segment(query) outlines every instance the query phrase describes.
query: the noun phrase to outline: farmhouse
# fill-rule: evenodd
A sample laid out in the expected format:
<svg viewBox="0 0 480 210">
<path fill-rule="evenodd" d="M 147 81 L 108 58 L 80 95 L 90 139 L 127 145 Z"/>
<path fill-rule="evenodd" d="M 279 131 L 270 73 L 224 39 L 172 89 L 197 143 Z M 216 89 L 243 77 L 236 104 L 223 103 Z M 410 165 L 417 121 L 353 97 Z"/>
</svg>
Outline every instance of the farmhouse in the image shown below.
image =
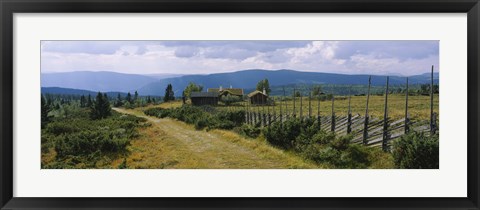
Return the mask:
<svg viewBox="0 0 480 210">
<path fill-rule="evenodd" d="M 263 92 L 256 90 L 248 94 L 248 95 L 251 104 L 255 104 L 259 105 L 262 104 L 267 104 L 268 98 L 268 94 L 267 96 L 265 89 Z"/>
<path fill-rule="evenodd" d="M 244 93 L 243 89 L 239 88 L 231 88 L 233 87 L 227 88 L 222 88 L 220 85 L 220 88 L 208 88 L 207 92 L 212 93 L 218 93 L 219 96 L 228 96 L 226 95 L 234 96 L 243 97 Z"/>
<path fill-rule="evenodd" d="M 206 105 L 217 105 L 219 100 L 219 96 L 218 93 L 210 92 L 192 92 L 190 96 L 192 104 L 197 106 Z"/>
</svg>

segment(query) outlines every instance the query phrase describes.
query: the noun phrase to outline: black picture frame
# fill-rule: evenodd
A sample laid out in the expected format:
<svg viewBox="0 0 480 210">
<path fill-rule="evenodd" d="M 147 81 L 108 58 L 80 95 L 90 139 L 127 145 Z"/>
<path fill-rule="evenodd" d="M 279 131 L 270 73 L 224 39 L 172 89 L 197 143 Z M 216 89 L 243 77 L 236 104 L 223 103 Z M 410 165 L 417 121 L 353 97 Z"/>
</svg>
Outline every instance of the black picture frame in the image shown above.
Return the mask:
<svg viewBox="0 0 480 210">
<path fill-rule="evenodd" d="M 0 44 L 1 50 L 0 62 L 1 66 L 0 103 L 0 115 L 1 121 L 0 134 L 1 138 L 0 151 L 0 206 L 4 209 L 167 209 L 309 209 L 374 209 L 479 209 L 479 167 L 480 151 L 478 141 L 480 129 L 478 122 L 479 117 L 479 91 L 480 85 L 479 62 L 480 58 L 479 35 L 480 5 L 478 0 L 407 0 L 403 1 L 393 0 L 339 0 L 335 1 L 327 0 L 231 0 L 227 1 L 213 0 L 72 0 L 0 0 L 1 18 L 1 40 Z M 468 169 L 468 196 L 464 198 L 280 198 L 23 198 L 13 197 L 13 111 L 15 107 L 13 103 L 13 13 L 93 13 L 185 13 L 190 12 L 197 13 L 206 12 L 239 13 L 260 12 L 273 13 L 284 12 L 307 13 L 450 13 L 467 13 L 468 23 Z"/>
</svg>

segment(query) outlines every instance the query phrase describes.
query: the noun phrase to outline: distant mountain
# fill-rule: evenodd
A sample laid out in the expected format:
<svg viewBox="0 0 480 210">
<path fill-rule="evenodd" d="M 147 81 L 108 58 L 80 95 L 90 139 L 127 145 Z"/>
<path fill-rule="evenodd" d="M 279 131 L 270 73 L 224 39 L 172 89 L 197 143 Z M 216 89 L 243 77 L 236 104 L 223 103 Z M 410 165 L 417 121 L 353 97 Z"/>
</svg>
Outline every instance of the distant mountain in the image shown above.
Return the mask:
<svg viewBox="0 0 480 210">
<path fill-rule="evenodd" d="M 81 71 L 77 72 L 55 73 L 47 73 L 41 74 L 41 87 L 57 87 L 79 89 L 92 91 L 111 92 L 115 91 L 122 92 L 133 92 L 150 83 L 157 81 L 157 79 L 147 76 L 131 74 L 126 74 L 111 72 L 102 72 Z"/>
<path fill-rule="evenodd" d="M 93 97 L 95 97 L 96 96 L 98 92 L 85 90 L 77 89 L 66 88 L 54 87 L 42 87 L 41 89 L 41 93 L 44 94 L 52 94 L 71 95 L 86 95 L 84 96 L 90 95 Z M 121 92 L 103 92 L 106 93 L 109 98 L 117 97 L 118 93 L 119 94 L 123 97 L 124 97 L 128 94 L 127 93 Z"/>
<path fill-rule="evenodd" d="M 228 87 L 251 89 L 255 87 L 258 81 L 267 78 L 271 86 L 276 86 L 296 84 L 330 84 L 353 85 L 363 85 L 368 84 L 368 79 L 369 75 L 350 75 L 329 73 L 305 72 L 290 70 L 245 70 L 229 73 L 222 73 L 206 75 L 189 75 L 173 78 L 163 79 L 149 84 L 139 89 L 139 94 L 150 95 L 162 95 L 167 85 L 172 84 L 176 96 L 181 95 L 181 91 L 187 86 L 190 81 L 204 86 L 204 90 L 211 88 L 218 88 L 219 86 Z M 419 84 L 430 83 L 430 74 L 426 74 L 418 75 L 409 77 L 409 84 Z M 390 76 L 389 84 L 396 85 L 405 84 L 405 77 L 395 76 Z M 377 76 L 372 76 L 372 86 L 378 86 L 385 85 L 385 76 Z M 434 78 L 435 84 L 438 84 L 438 73 L 435 73 Z"/>
<path fill-rule="evenodd" d="M 184 74 L 176 74 L 164 73 L 161 73 L 157 74 L 144 74 L 144 76 L 152 77 L 153 78 L 158 80 L 163 79 L 179 77 L 184 76 Z"/>
</svg>

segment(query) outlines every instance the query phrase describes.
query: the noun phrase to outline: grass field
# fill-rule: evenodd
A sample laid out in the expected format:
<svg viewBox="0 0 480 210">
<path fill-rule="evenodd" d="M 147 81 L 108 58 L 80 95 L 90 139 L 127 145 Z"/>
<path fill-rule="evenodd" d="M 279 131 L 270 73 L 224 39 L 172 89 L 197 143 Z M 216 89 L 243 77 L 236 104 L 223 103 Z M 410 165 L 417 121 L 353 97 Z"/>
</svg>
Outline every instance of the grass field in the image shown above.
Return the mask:
<svg viewBox="0 0 480 210">
<path fill-rule="evenodd" d="M 128 148 L 129 154 L 126 158 L 126 162 L 127 168 L 186 168 L 190 169 L 201 168 L 205 169 L 238 168 L 248 169 L 257 168 L 261 169 L 276 168 L 326 168 L 329 166 L 319 165 L 305 160 L 289 152 L 278 149 L 271 146 L 261 139 L 257 139 L 253 141 L 231 131 L 222 130 L 200 131 L 195 129 L 194 126 L 172 119 L 162 119 L 146 116 L 142 113 L 143 108 L 131 109 L 114 109 L 120 112 L 134 115 L 145 118 L 153 125 L 140 129 L 140 137 L 132 141 Z M 176 101 L 148 107 L 160 107 L 167 108 L 181 106 L 181 102 Z M 119 159 L 113 162 L 112 166 L 117 167 L 124 159 Z M 380 167 L 384 167 L 384 163 L 380 162 L 375 166 Z"/>
<path fill-rule="evenodd" d="M 411 119 L 416 120 L 430 120 L 430 96 L 409 96 L 408 111 Z M 388 96 L 388 114 L 391 119 L 399 119 L 405 117 L 405 95 L 401 94 L 393 94 Z M 384 96 L 371 95 L 369 101 L 369 114 L 375 118 L 383 118 L 384 112 Z M 280 104 L 282 107 L 282 112 L 285 113 L 285 102 L 287 107 L 287 112 L 291 115 L 293 112 L 293 100 L 283 101 L 281 102 L 277 100 L 275 106 L 251 106 L 248 108 L 252 111 L 269 111 L 272 113 L 274 109 L 277 114 L 280 112 Z M 366 96 L 351 96 L 351 110 L 352 114 L 356 114 L 365 115 L 366 100 Z M 334 111 L 337 116 L 345 116 L 348 112 L 348 97 L 342 96 L 336 96 L 334 103 Z M 325 115 L 329 116 L 332 112 L 332 101 L 320 101 L 320 115 L 325 116 Z M 308 97 L 302 97 L 303 116 L 308 116 L 309 109 L 308 102 Z M 231 107 L 219 106 L 218 109 L 243 109 L 246 103 L 247 102 L 238 103 Z M 311 103 L 312 115 L 313 116 L 317 115 L 318 107 L 318 100 L 312 99 Z M 434 96 L 434 112 L 439 113 L 439 97 L 438 94 Z M 296 110 L 296 115 L 300 116 L 300 98 L 296 98 L 295 104 Z"/>
</svg>

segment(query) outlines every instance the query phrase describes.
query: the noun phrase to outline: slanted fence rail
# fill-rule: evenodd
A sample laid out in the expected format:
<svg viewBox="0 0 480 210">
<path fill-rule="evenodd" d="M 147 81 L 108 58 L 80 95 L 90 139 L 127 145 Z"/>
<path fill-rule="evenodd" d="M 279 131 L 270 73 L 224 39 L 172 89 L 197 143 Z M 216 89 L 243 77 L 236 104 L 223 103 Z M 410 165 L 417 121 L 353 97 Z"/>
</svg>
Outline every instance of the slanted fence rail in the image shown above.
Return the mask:
<svg viewBox="0 0 480 210">
<path fill-rule="evenodd" d="M 371 77 L 369 78 L 366 98 L 365 115 L 351 113 L 350 94 L 348 97 L 348 111 L 347 115 L 336 115 L 335 110 L 335 97 L 332 97 L 331 102 L 332 107 L 331 115 L 327 116 L 321 114 L 320 105 L 321 101 L 317 99 L 317 111 L 316 116 L 312 111 L 312 99 L 311 92 L 308 96 L 308 114 L 304 114 L 303 105 L 303 97 L 294 96 L 296 92 L 295 88 L 293 94 L 293 110 L 288 112 L 287 102 L 282 103 L 282 100 L 276 102 L 273 98 L 274 107 L 280 108 L 278 113 L 275 108 L 270 111 L 270 106 L 253 106 L 247 103 L 242 107 L 245 111 L 245 123 L 252 125 L 265 127 L 277 122 L 283 123 L 290 118 L 298 118 L 302 120 L 310 119 L 314 121 L 318 128 L 334 132 L 339 135 L 353 135 L 352 143 L 356 143 L 374 147 L 381 147 L 385 151 L 389 150 L 392 141 L 411 131 L 425 132 L 431 134 L 435 134 L 438 130 L 437 114 L 433 110 L 433 67 L 432 65 L 430 100 L 430 120 L 422 120 L 410 119 L 408 108 L 408 77 L 406 81 L 405 108 L 405 117 L 393 120 L 388 115 L 389 78 L 386 76 L 386 82 L 383 118 L 375 118 L 369 115 L 369 106 Z M 285 89 L 284 91 L 283 98 L 286 98 Z M 300 107 L 296 108 L 299 103 Z"/>
</svg>

